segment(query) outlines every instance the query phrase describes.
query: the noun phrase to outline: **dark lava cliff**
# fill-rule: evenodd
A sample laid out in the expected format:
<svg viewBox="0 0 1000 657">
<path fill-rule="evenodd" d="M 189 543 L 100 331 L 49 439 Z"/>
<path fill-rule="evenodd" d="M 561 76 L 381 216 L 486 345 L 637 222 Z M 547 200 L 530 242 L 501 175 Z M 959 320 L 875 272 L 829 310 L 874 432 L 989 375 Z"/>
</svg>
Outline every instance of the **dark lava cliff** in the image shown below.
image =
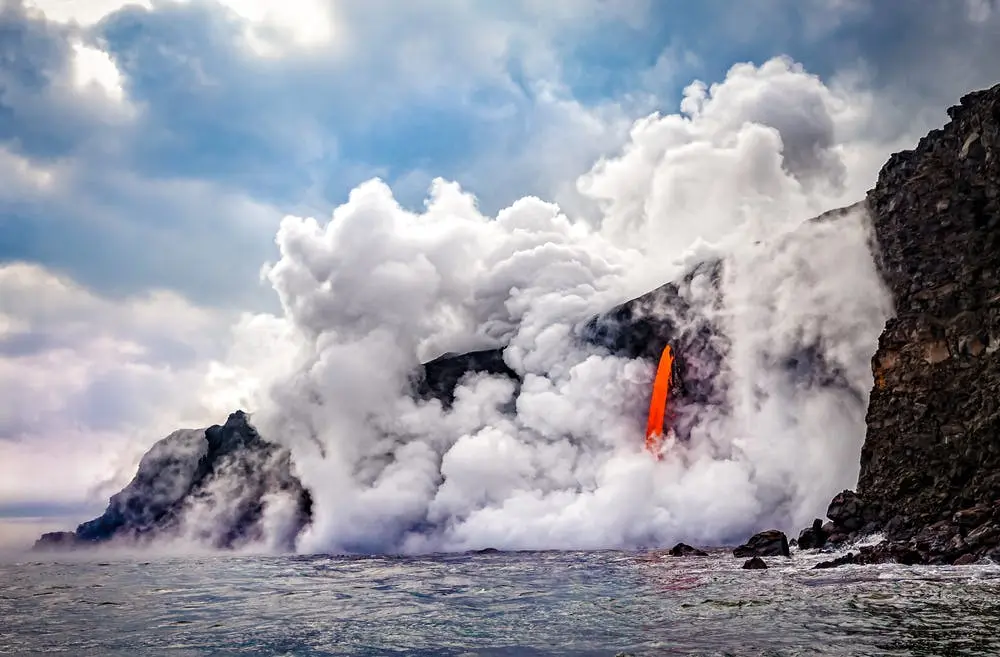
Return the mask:
<svg viewBox="0 0 1000 657">
<path fill-rule="evenodd" d="M 861 458 L 860 495 L 879 504 L 879 518 L 886 521 L 898 517 L 905 524 L 923 525 L 950 518 L 954 511 L 1000 499 L 1000 276 L 1000 87 L 969 95 L 948 111 L 952 122 L 923 138 L 916 149 L 894 155 L 881 171 L 877 186 L 867 197 L 880 247 L 880 267 L 895 299 L 896 315 L 885 327 L 874 360 L 875 384 L 869 408 L 867 437 Z"/>
<path fill-rule="evenodd" d="M 894 297 L 895 316 L 887 322 L 873 360 L 874 387 L 870 398 L 857 495 L 845 490 L 831 505 L 826 532 L 836 541 L 884 530 L 888 541 L 852 556 L 844 562 L 861 563 L 894 560 L 915 563 L 971 563 L 985 557 L 1000 558 L 1000 263 L 1000 87 L 965 95 L 948 113 L 951 120 L 941 129 L 930 132 L 913 150 L 894 154 L 882 169 L 876 186 L 866 198 L 879 246 L 878 266 Z"/>
</svg>

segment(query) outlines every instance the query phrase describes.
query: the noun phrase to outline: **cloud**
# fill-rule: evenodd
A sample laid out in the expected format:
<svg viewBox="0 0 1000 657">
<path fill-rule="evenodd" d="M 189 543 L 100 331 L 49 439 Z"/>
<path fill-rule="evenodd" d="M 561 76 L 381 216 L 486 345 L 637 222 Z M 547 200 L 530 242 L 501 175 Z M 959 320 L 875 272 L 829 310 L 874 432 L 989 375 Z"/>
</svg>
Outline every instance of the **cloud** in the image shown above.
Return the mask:
<svg viewBox="0 0 1000 657">
<path fill-rule="evenodd" d="M 942 119 L 941 107 L 994 75 L 985 62 L 992 61 L 997 15 L 982 3 L 958 13 L 939 1 L 893 11 L 863 0 L 795 2 L 764 0 L 737 8 L 710 1 L 698 6 L 644 1 L 523 2 L 433 2 L 391 3 L 309 0 L 273 3 L 254 0 L 75 3 L 41 0 L 30 4 L 6 3 L 0 15 L 9 52 L 1 66 L 0 147 L 36 169 L 79 173 L 79 185 L 56 185 L 39 198 L 10 189 L 2 214 L 10 222 L 0 258 L 36 261 L 107 292 L 132 295 L 153 287 L 167 287 L 205 303 L 263 306 L 252 269 L 277 255 L 269 241 L 282 214 L 324 214 L 346 199 L 349 190 L 376 175 L 387 182 L 405 207 L 419 208 L 424 191 L 436 176 L 458 181 L 475 194 L 482 209 L 492 215 L 526 193 L 558 201 L 568 214 L 596 219 L 598 212 L 571 184 L 594 160 L 621 147 L 631 123 L 657 107 L 675 107 L 692 75 L 718 80 L 736 60 L 762 62 L 785 52 L 823 76 L 836 97 L 838 84 L 869 89 L 882 110 L 867 120 L 872 142 L 907 144 Z M 56 246 L 52 231 L 91 235 L 117 252 L 129 276 L 114 276 L 105 258 Z M 155 239 L 167 259 L 187 260 L 194 255 L 213 269 L 192 277 L 192 266 L 168 267 L 162 259 L 128 256 Z M 769 38 L 763 42 L 750 27 L 766 15 Z M 914 75 L 914 62 L 933 74 Z M 886 32 L 902 20 L 908 29 Z"/>
<path fill-rule="evenodd" d="M 122 301 L 103 298 L 36 265 L 17 263 L 0 266 L 0 395 L 6 400 L 0 413 L 0 511 L 29 503 L 89 507 L 102 504 L 107 495 L 130 478 L 138 458 L 151 443 L 182 424 L 206 425 L 226 409 L 209 408 L 191 392 L 202 385 L 208 360 L 220 352 L 232 316 L 196 307 L 174 294 L 162 292 Z"/>
<path fill-rule="evenodd" d="M 270 240 L 282 212 L 331 208 L 353 186 L 376 174 L 399 186 L 401 198 L 416 204 L 433 176 L 464 171 L 472 185 L 485 189 L 480 201 L 496 208 L 524 193 L 554 194 L 602 152 L 623 140 L 630 114 L 613 101 L 586 107 L 572 99 L 558 82 L 559 60 L 552 40 L 554 31 L 582 33 L 592 17 L 635 22 L 635 10 L 602 3 L 544 7 L 529 3 L 511 10 L 477 10 L 460 2 L 382 11 L 368 3 L 340 3 L 328 6 L 339 37 L 273 57 L 248 49 L 243 38 L 250 23 L 263 30 L 271 10 L 289 8 L 249 3 L 170 3 L 106 5 L 100 12 L 75 15 L 85 8 L 42 2 L 43 15 L 12 2 L 1 12 L 11 50 L 2 68 L 3 106 L 10 120 L 0 124 L 0 148 L 28 168 L 48 171 L 63 179 L 38 196 L 10 187 L 2 213 L 9 225 L 0 258 L 36 261 L 108 293 L 129 294 L 164 286 L 202 301 L 228 305 L 262 304 L 251 271 L 273 256 Z M 85 242 L 107 245 L 119 260 L 61 247 L 47 236 L 53 232 L 91 235 Z M 162 259 L 143 254 L 141 243 L 157 241 Z M 164 260 L 194 260 L 202 266 L 168 266 Z M 392 42 L 393 49 L 373 48 L 371 44 Z"/>
</svg>

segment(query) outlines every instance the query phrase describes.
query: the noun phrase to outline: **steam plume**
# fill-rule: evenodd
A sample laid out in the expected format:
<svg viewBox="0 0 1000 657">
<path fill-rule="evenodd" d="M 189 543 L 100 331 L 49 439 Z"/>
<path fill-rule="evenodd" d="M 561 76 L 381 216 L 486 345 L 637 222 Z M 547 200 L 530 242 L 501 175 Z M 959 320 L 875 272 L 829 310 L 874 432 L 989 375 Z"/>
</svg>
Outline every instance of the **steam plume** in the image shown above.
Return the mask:
<svg viewBox="0 0 1000 657">
<path fill-rule="evenodd" d="M 539 198 L 523 198 L 493 217 L 482 216 L 473 197 L 451 182 L 436 180 L 422 213 L 401 208 L 386 185 L 375 179 L 358 187 L 327 223 L 287 216 L 276 237 L 282 258 L 266 272 L 283 305 L 283 317 L 249 316 L 238 326 L 232 359 L 218 368 L 230 388 L 240 384 L 238 403 L 249 406 L 263 435 L 291 446 L 300 475 L 314 494 L 315 523 L 299 544 L 301 550 L 419 551 L 478 548 L 594 548 L 671 542 L 720 543 L 772 524 L 788 529 L 806 524 L 836 489 L 854 484 L 871 379 L 869 360 L 891 306 L 874 270 L 866 218 L 860 209 L 835 221 L 802 223 L 809 216 L 859 199 L 862 187 L 844 166 L 862 100 L 827 86 L 786 59 L 774 59 L 760 67 L 737 65 L 720 85 L 688 87 L 678 115 L 651 116 L 637 123 L 623 152 L 597 163 L 578 183 L 579 192 L 600 206 L 604 219 L 596 225 L 572 219 Z M 581 320 L 686 273 L 696 262 L 717 257 L 725 264 L 718 286 L 696 277 L 685 293 L 699 302 L 729 344 L 719 374 L 727 404 L 703 409 L 688 441 L 671 445 L 658 463 L 642 447 L 654 363 L 617 357 L 573 338 Z M 505 360 L 523 381 L 517 394 L 509 379 L 477 375 L 463 381 L 450 408 L 408 397 L 408 376 L 418 364 L 444 353 L 506 345 Z M 831 379 L 816 379 L 802 363 L 821 363 Z"/>
</svg>

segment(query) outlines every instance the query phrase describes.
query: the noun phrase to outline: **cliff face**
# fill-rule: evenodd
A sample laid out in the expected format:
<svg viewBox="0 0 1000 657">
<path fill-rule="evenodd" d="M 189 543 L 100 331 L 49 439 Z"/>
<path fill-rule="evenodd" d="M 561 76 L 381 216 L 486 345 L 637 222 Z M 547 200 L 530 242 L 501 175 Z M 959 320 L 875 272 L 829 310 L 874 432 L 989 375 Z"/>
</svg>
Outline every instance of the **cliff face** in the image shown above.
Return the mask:
<svg viewBox="0 0 1000 657">
<path fill-rule="evenodd" d="M 224 425 L 216 425 L 204 430 L 180 430 L 156 443 L 142 458 L 136 475 L 124 489 L 112 497 L 104 514 L 78 526 L 75 532 L 57 532 L 43 535 L 36 544 L 36 549 L 90 546 L 98 544 L 138 544 L 180 538 L 219 548 L 230 548 L 266 540 L 280 549 L 291 549 L 298 534 L 311 518 L 311 497 L 292 471 L 289 452 L 263 440 L 250 424 L 245 413 L 238 411 L 230 416 Z M 284 522 L 266 519 L 270 507 L 280 507 Z"/>
<path fill-rule="evenodd" d="M 880 172 L 876 187 L 868 193 L 867 202 L 879 248 L 877 265 L 894 298 L 895 316 L 887 322 L 872 361 L 874 384 L 866 417 L 867 430 L 861 456 L 858 495 L 846 490 L 836 497 L 826 513 L 830 520 L 818 533 L 833 544 L 884 529 L 887 541 L 824 564 L 823 568 L 851 563 L 874 563 L 891 560 L 904 563 L 967 564 L 986 558 L 1000 560 L 1000 327 L 1000 90 L 1000 86 L 969 94 L 948 111 L 950 123 L 924 137 L 915 149 L 893 155 Z"/>
<path fill-rule="evenodd" d="M 872 364 L 876 382 L 870 400 L 858 488 L 859 495 L 878 507 L 879 520 L 915 527 L 950 519 L 957 510 L 1000 500 L 1000 266 L 1000 85 L 989 90 L 970 94 L 949 111 L 950 123 L 926 136 L 914 150 L 894 155 L 882 170 L 876 187 L 867 196 L 880 248 L 880 267 L 894 297 L 897 315 L 887 323 Z"/>
</svg>

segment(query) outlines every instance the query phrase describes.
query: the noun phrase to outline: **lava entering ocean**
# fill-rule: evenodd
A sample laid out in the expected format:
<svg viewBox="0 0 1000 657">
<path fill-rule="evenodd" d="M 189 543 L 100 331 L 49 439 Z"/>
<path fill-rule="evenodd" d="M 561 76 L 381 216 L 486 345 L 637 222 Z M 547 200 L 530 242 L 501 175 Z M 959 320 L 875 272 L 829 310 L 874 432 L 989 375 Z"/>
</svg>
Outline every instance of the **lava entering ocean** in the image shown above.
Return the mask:
<svg viewBox="0 0 1000 657">
<path fill-rule="evenodd" d="M 670 382 L 673 366 L 673 357 L 670 345 L 666 345 L 662 352 L 653 385 L 646 432 L 646 448 L 658 459 L 662 458 L 660 452 L 665 429 L 664 424 L 667 399 L 669 394 Z"/>
</svg>

